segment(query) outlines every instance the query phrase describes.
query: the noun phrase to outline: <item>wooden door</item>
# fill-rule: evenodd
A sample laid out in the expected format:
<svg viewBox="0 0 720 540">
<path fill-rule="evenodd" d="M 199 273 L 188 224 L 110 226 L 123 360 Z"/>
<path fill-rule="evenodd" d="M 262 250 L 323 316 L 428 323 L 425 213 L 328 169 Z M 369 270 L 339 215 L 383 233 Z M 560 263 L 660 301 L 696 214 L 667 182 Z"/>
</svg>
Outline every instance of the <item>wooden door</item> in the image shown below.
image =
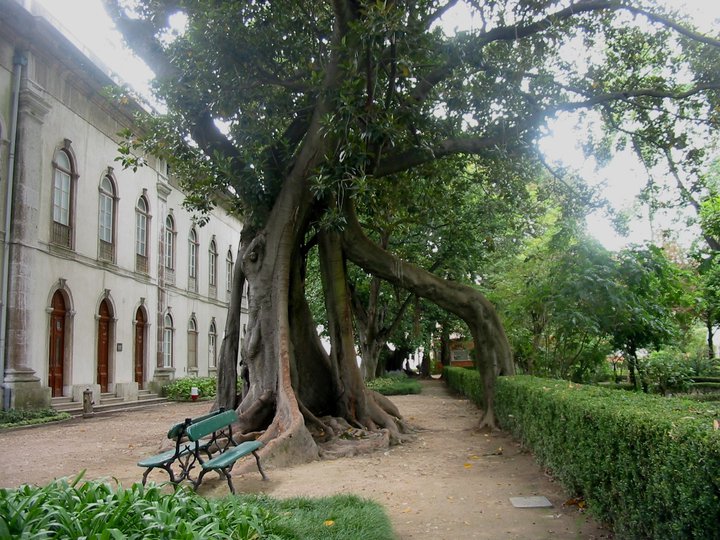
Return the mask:
<svg viewBox="0 0 720 540">
<path fill-rule="evenodd" d="M 63 396 L 63 390 L 64 355 L 65 349 L 64 341 L 66 308 L 64 299 L 61 292 L 57 290 L 52 299 L 52 306 L 50 326 L 49 369 L 48 385 L 51 389 L 51 395 L 54 397 Z"/>
<path fill-rule="evenodd" d="M 142 389 L 144 384 L 144 370 L 145 356 L 144 337 L 146 325 L 146 320 L 142 309 L 138 309 L 136 313 L 135 326 L 135 335 L 134 364 L 135 382 L 137 382 L 139 388 Z"/>
<path fill-rule="evenodd" d="M 97 383 L 101 388 L 101 392 L 108 392 L 109 386 L 109 349 L 110 311 L 107 300 L 103 300 L 100 305 L 99 314 L 98 337 L 97 375 Z"/>
</svg>

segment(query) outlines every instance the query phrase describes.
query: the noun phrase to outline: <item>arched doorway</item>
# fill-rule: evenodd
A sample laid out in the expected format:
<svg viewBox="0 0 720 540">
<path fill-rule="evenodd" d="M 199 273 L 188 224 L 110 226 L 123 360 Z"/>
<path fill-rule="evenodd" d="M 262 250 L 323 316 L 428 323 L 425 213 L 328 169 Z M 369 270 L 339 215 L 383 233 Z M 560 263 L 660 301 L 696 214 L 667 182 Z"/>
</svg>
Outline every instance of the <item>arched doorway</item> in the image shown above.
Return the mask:
<svg viewBox="0 0 720 540">
<path fill-rule="evenodd" d="M 101 388 L 101 392 L 108 392 L 109 388 L 109 364 L 110 342 L 110 332 L 111 314 L 109 304 L 107 300 L 103 300 L 100 305 L 99 310 L 98 337 L 97 370 L 97 383 Z"/>
<path fill-rule="evenodd" d="M 51 389 L 51 396 L 56 397 L 63 395 L 63 377 L 65 358 L 65 328 L 66 306 L 64 298 L 60 291 L 56 291 L 52 297 L 51 308 L 49 359 L 49 370 L 48 385 Z"/>
<path fill-rule="evenodd" d="M 134 362 L 134 379 L 140 389 L 142 389 L 144 384 L 145 347 L 144 338 L 147 321 L 144 312 L 142 308 L 138 308 L 135 319 Z"/>
</svg>

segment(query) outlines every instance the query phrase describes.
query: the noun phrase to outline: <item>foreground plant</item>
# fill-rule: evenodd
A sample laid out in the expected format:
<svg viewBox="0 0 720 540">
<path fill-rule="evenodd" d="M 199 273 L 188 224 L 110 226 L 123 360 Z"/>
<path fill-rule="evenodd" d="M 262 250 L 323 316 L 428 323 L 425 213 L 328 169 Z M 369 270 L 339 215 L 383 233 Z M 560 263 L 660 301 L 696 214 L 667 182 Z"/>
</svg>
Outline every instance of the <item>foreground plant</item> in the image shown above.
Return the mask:
<svg viewBox="0 0 720 540">
<path fill-rule="evenodd" d="M 323 499 L 295 499 L 276 501 L 265 497 L 247 496 L 206 499 L 183 487 L 169 494 L 161 486 L 134 484 L 129 488 L 113 487 L 106 483 L 94 481 L 83 482 L 81 475 L 71 481 L 62 478 L 42 487 L 25 485 L 17 489 L 0 489 L 0 538 L 85 538 L 89 540 L 122 539 L 194 540 L 210 538 L 243 540 L 326 539 L 351 540 L 356 538 L 393 539 L 392 531 L 387 517 L 378 504 L 350 496 L 340 496 Z"/>
</svg>

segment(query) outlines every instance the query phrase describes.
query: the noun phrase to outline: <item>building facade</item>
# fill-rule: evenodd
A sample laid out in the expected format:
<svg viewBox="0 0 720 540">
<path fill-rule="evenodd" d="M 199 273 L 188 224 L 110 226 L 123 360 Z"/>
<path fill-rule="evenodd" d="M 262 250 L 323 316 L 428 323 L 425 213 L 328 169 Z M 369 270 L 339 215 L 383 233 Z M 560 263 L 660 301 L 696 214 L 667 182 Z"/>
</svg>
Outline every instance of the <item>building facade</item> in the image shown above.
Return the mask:
<svg viewBox="0 0 720 540">
<path fill-rule="evenodd" d="M 219 207 L 202 228 L 182 205 L 184 196 L 162 162 L 149 156 L 147 165 L 134 171 L 117 166 L 119 131 L 132 126 L 137 103 L 119 103 L 103 96 L 114 82 L 44 18 L 32 15 L 14 0 L 0 0 L 0 201 L 2 232 L 3 292 L 0 331 L 3 406 L 8 409 L 49 405 L 51 396 L 71 396 L 80 401 L 84 389 L 91 388 L 97 403 L 105 392 L 135 400 L 138 390 L 186 375 L 213 375 L 223 334 L 241 222 Z"/>
</svg>

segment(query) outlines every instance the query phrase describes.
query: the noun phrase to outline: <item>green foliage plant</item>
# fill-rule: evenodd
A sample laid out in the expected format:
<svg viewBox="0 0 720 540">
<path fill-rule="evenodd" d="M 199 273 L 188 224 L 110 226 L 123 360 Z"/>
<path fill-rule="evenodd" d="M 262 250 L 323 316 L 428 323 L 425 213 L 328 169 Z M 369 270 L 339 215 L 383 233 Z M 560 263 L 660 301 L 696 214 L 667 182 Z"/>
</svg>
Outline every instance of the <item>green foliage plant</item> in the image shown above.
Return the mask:
<svg viewBox="0 0 720 540">
<path fill-rule="evenodd" d="M 217 392 L 217 381 L 216 377 L 186 377 L 173 380 L 162 388 L 162 394 L 169 399 L 173 400 L 184 401 L 191 400 L 191 392 L 193 387 L 198 388 L 199 394 L 199 399 L 211 399 L 215 397 Z M 238 392 L 242 387 L 242 380 L 238 380 Z"/>
<path fill-rule="evenodd" d="M 160 485 L 133 484 L 131 488 L 113 487 L 106 483 L 94 481 L 82 482 L 81 475 L 73 480 L 59 479 L 43 487 L 24 485 L 17 489 L 0 489 L 0 538 L 85 538 L 89 540 L 132 539 L 156 539 L 191 540 L 211 538 L 216 539 L 256 540 L 325 539 L 348 540 L 359 538 L 394 539 L 389 519 L 379 504 L 353 496 L 343 495 L 320 499 L 299 498 L 277 501 L 264 496 L 246 496 L 205 499 L 185 487 L 166 494 Z"/>
<path fill-rule="evenodd" d="M 687 390 L 690 383 L 692 372 L 692 368 L 684 354 L 680 351 L 671 348 L 652 352 L 644 363 L 644 371 L 647 382 L 659 393 L 664 395 L 668 392 L 682 392 Z"/>
<path fill-rule="evenodd" d="M 592 514 L 601 521 L 609 523 L 620 538 L 717 538 L 720 515 L 720 431 L 714 428 L 720 410 L 712 404 L 631 392 L 616 392 L 602 388 L 527 376 L 499 377 L 495 405 L 500 425 L 522 441 L 568 490 L 584 497 Z M 450 373 L 456 369 L 446 368 L 446 379 L 450 385 L 461 382 L 470 388 L 480 386 L 478 373 L 464 372 L 461 379 Z"/>
<path fill-rule="evenodd" d="M 396 395 L 417 394 L 421 393 L 422 388 L 421 384 L 418 380 L 410 378 L 405 373 L 400 374 L 393 374 L 371 380 L 365 384 L 368 388 L 384 395 Z"/>
<path fill-rule="evenodd" d="M 45 408 L 43 409 L 31 409 L 33 410 L 18 409 L 0 410 L 0 429 L 30 425 L 34 425 L 63 420 L 71 418 L 70 413 L 59 412 L 51 408 Z"/>
</svg>

